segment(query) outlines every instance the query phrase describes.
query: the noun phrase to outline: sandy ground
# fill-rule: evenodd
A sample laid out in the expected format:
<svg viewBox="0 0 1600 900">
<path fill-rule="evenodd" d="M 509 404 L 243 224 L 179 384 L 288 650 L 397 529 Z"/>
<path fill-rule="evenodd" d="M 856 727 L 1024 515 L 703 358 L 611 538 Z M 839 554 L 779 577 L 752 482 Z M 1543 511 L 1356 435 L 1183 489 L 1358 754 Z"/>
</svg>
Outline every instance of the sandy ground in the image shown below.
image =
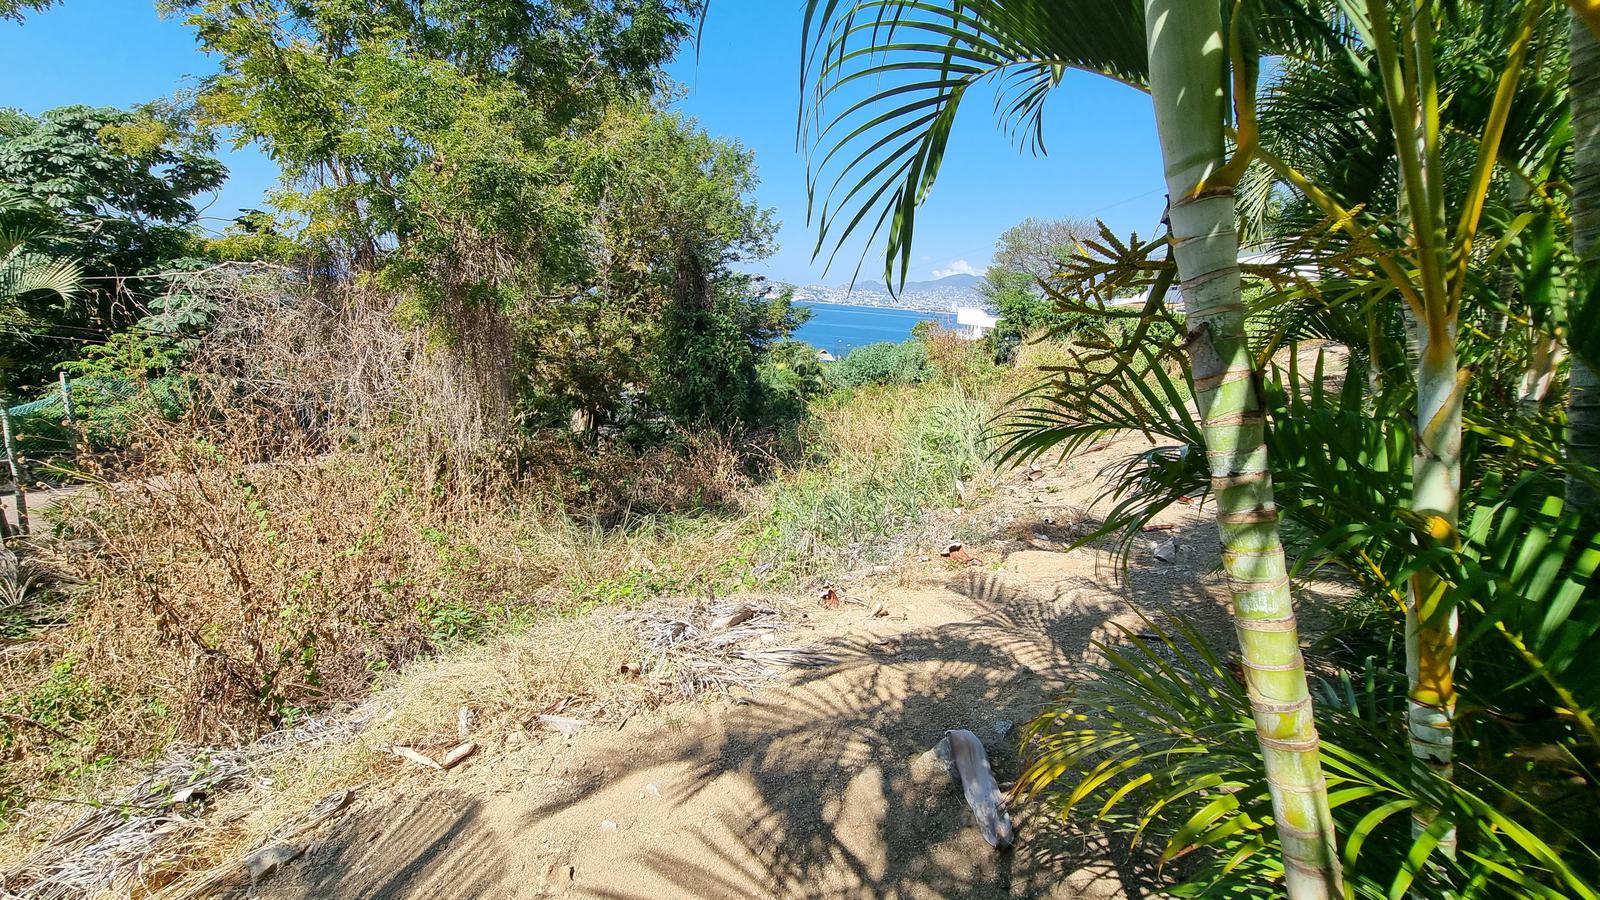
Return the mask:
<svg viewBox="0 0 1600 900">
<path fill-rule="evenodd" d="M 788 640 L 824 647 L 837 661 L 752 694 L 668 707 L 630 719 L 620 728 L 593 726 L 570 738 L 494 747 L 423 788 L 367 796 L 300 859 L 258 889 L 257 896 L 274 898 L 786 897 L 1144 897 L 1154 881 L 1138 855 L 1100 835 L 1076 833 L 1037 809 L 1018 809 L 1019 843 L 1010 854 L 992 851 L 976 830 L 956 787 L 932 788 L 913 782 L 909 764 L 951 728 L 970 728 L 985 742 L 1003 786 L 1018 774 L 1017 729 L 1082 673 L 1094 640 L 1118 640 L 1109 622 L 1138 623 L 1128 601 L 1151 613 L 1179 613 L 1225 642 L 1231 642 L 1211 522 L 1204 511 L 1178 506 L 1140 540 L 1128 578 L 1119 581 L 1106 553 L 1087 548 L 1063 552 L 1101 486 L 1094 476 L 1108 461 L 1136 447 L 1124 440 L 1051 467 L 1037 480 L 1013 476 L 988 503 L 963 514 L 963 527 L 989 536 L 967 546 L 979 559 L 964 566 L 933 555 L 910 558 L 887 574 L 859 576 L 847 585 L 854 602 L 830 611 L 803 597 L 806 626 Z M 1175 562 L 1159 562 L 1150 550 L 1173 535 L 1181 540 Z M 889 615 L 870 615 L 879 600 Z"/>
<path fill-rule="evenodd" d="M 25 498 L 29 512 L 30 524 L 36 529 L 45 529 L 49 527 L 43 513 L 57 503 L 84 489 L 81 485 L 61 487 L 49 487 L 26 491 Z M 6 521 L 14 527 L 18 521 L 16 500 L 14 486 L 9 480 L 0 484 L 0 511 L 6 516 Z"/>
</svg>

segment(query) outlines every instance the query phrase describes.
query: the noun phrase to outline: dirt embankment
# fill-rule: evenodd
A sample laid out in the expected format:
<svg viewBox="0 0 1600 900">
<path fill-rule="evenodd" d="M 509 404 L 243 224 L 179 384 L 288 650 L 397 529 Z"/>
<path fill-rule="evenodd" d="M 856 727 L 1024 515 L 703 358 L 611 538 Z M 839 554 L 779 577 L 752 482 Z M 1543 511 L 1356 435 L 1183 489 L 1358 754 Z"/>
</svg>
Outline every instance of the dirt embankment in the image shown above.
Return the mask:
<svg viewBox="0 0 1600 900">
<path fill-rule="evenodd" d="M 995 852 L 981 839 L 955 787 L 931 788 L 912 778 L 911 762 L 951 728 L 970 728 L 986 743 L 1002 783 L 1016 776 L 1016 730 L 1081 673 L 1096 640 L 1117 640 L 1110 623 L 1137 624 L 1130 600 L 1149 613 L 1179 613 L 1222 640 L 1230 640 L 1211 524 L 1202 511 L 1184 507 L 1169 511 L 1135 551 L 1133 570 L 1120 582 L 1106 553 L 1093 549 L 1063 551 L 1101 487 L 1093 478 L 1106 461 L 1133 446 L 1123 441 L 1004 484 L 992 502 L 963 514 L 959 529 L 987 536 L 967 543 L 978 559 L 962 566 L 930 553 L 845 585 L 855 602 L 824 610 L 810 597 L 794 600 L 806 611 L 805 625 L 789 639 L 823 647 L 836 662 L 751 693 L 634 716 L 619 728 L 594 726 L 567 738 L 491 747 L 463 769 L 361 798 L 345 819 L 257 892 L 268 898 L 687 897 L 1141 897 L 1154 881 L 1143 856 L 1103 835 L 1077 832 L 1035 809 L 1018 810 L 1019 844 L 1009 855 Z M 1176 536 L 1176 559 L 1164 563 L 1151 551 Z"/>
</svg>

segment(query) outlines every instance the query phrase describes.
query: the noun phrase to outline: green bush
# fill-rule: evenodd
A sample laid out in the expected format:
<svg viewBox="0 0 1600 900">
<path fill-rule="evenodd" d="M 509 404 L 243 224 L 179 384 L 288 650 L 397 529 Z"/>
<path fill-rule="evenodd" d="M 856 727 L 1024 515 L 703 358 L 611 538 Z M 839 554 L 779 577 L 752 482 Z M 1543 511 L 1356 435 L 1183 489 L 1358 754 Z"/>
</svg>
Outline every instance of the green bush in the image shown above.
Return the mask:
<svg viewBox="0 0 1600 900">
<path fill-rule="evenodd" d="M 883 342 L 866 345 L 853 350 L 828 368 L 828 377 L 837 387 L 857 387 L 873 384 L 915 384 L 927 381 L 935 374 L 924 341 L 913 340 L 901 343 Z"/>
<path fill-rule="evenodd" d="M 1051 298 L 1040 295 L 1031 285 L 1027 287 L 1008 287 L 994 291 L 990 298 L 996 308 L 998 320 L 994 334 L 997 340 L 1013 337 L 1025 339 L 1040 332 L 1062 335 L 1074 333 L 1088 318 L 1081 314 L 1060 312 Z"/>
<path fill-rule="evenodd" d="M 663 326 L 661 342 L 657 352 L 652 400 L 678 422 L 706 422 L 722 425 L 756 418 L 762 405 L 755 361 L 757 348 L 752 347 L 735 317 L 720 309 L 681 308 L 670 311 Z"/>
<path fill-rule="evenodd" d="M 765 421 L 775 423 L 796 421 L 806 415 L 808 402 L 826 391 L 828 387 L 827 374 L 822 364 L 818 361 L 815 348 L 803 342 L 786 340 L 773 344 L 757 365 L 763 398 Z"/>
<path fill-rule="evenodd" d="M 810 314 L 807 308 L 794 306 L 790 292 L 771 298 L 741 298 L 724 290 L 716 303 L 705 307 L 679 305 L 665 315 L 652 362 L 650 402 L 679 423 L 724 426 L 736 424 L 770 424 L 795 418 L 803 413 L 805 400 L 819 391 L 808 388 L 807 381 L 818 381 L 818 372 L 802 370 L 800 356 L 815 353 L 808 346 L 785 340 Z M 812 370 L 818 364 L 810 357 Z"/>
<path fill-rule="evenodd" d="M 156 417 L 171 419 L 181 414 L 188 402 L 189 386 L 180 376 L 162 376 L 145 380 L 110 376 L 73 377 L 71 386 L 76 426 L 92 449 L 121 447 L 127 443 L 129 429 L 142 418 Z M 39 399 L 11 407 L 9 411 L 17 447 L 24 456 L 38 459 L 72 453 L 78 438 L 65 424 L 65 409 L 58 387 Z"/>
<path fill-rule="evenodd" d="M 853 452 L 841 448 L 825 466 L 781 485 L 757 531 L 742 544 L 736 559 L 762 565 L 771 580 L 784 581 L 888 558 L 904 551 L 908 543 L 927 537 L 923 529 L 928 509 L 962 503 L 957 483 L 976 479 L 983 473 L 988 450 L 985 427 L 993 412 L 989 405 L 958 387 L 950 387 L 900 427 L 888 452 Z"/>
</svg>

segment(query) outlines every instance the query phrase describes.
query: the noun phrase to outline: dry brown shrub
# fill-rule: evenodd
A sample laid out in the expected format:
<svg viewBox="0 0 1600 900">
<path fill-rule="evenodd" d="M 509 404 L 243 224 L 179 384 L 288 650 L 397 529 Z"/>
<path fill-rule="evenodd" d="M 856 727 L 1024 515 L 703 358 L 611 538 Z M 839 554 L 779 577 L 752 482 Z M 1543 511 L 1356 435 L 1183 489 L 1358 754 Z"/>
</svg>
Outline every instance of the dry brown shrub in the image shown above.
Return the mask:
<svg viewBox="0 0 1600 900">
<path fill-rule="evenodd" d="M 545 438 L 528 453 L 521 483 L 538 486 L 540 494 L 558 500 L 567 514 L 610 527 L 624 525 L 641 517 L 737 506 L 752 486 L 745 467 L 749 448 L 735 447 L 731 438 L 716 432 L 685 434 L 677 445 L 651 447 L 641 452 L 590 447 L 562 438 Z"/>
<path fill-rule="evenodd" d="M 993 366 L 983 343 L 965 339 L 952 329 L 932 328 L 922 337 L 930 363 L 947 380 L 968 379 Z"/>
<path fill-rule="evenodd" d="M 436 354 L 424 336 L 395 323 L 393 306 L 355 288 L 331 299 L 268 272 L 225 281 L 223 319 L 197 350 L 189 374 L 190 408 L 178 423 L 152 417 L 131 426 L 136 448 L 99 472 L 101 487 L 60 510 L 60 531 L 79 548 L 69 556 L 79 616 L 0 664 L 0 709 L 23 709 L 51 688 L 52 666 L 68 661 L 71 688 L 91 697 L 59 733 L 36 727 L 0 727 L 0 736 L 23 781 L 60 767 L 50 759 L 143 754 L 172 739 L 227 745 L 282 726 L 304 713 L 366 696 L 377 677 L 440 647 L 561 612 L 574 596 L 593 603 L 585 584 L 668 569 L 673 579 L 701 578 L 733 535 L 697 533 L 691 548 L 668 528 L 633 527 L 663 514 L 737 505 L 749 485 L 739 448 L 723 437 L 696 437 L 642 453 L 585 447 L 557 437 L 532 448 L 502 437 L 494 403 L 460 374 L 460 359 Z M 498 341 L 490 333 L 471 353 L 492 354 Z"/>
<path fill-rule="evenodd" d="M 447 596 L 453 601 L 495 582 L 492 560 L 457 557 L 432 527 L 413 493 L 396 475 L 347 458 L 253 464 L 214 446 L 173 444 L 151 460 L 155 474 L 108 489 L 68 520 L 97 546 L 83 561 L 84 591 L 77 649 L 93 672 L 122 698 L 144 697 L 165 707 L 176 735 L 196 741 L 243 738 L 280 725 L 299 711 L 362 695 L 374 673 L 412 658 L 427 647 L 428 633 L 419 611 Z"/>
<path fill-rule="evenodd" d="M 618 575 L 669 553 L 670 535 L 651 540 L 577 526 L 555 498 L 568 493 L 574 505 L 622 518 L 735 502 L 745 484 L 735 452 L 722 441 L 693 442 L 686 453 L 659 451 L 640 456 L 581 455 L 569 447 L 547 461 L 568 466 L 566 480 L 522 484 L 521 505 L 492 494 L 444 504 L 418 491 L 402 466 L 353 452 L 255 462 L 233 449 L 176 436 L 158 447 L 148 447 L 138 473 L 74 505 L 62 519 L 73 535 L 95 549 L 79 558 L 81 616 L 77 627 L 59 637 L 62 652 L 78 656 L 123 709 L 144 712 L 101 722 L 100 750 L 141 751 L 161 730 L 198 743 L 231 743 L 280 726 L 300 713 L 365 696 L 376 674 L 393 670 L 445 641 L 488 634 L 505 623 L 556 611 L 573 584 Z M 571 473 L 578 464 L 592 467 L 581 483 Z"/>
</svg>

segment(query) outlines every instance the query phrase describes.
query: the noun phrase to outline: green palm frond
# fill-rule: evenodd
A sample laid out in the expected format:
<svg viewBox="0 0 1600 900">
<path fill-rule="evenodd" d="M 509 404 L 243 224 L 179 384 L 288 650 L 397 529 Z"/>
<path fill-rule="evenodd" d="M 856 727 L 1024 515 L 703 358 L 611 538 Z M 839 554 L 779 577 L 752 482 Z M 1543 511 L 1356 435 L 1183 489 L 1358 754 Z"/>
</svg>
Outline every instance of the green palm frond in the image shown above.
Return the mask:
<svg viewBox="0 0 1600 900">
<path fill-rule="evenodd" d="M 75 260 L 51 257 L 42 254 L 25 252 L 12 255 L 0 264 L 0 300 L 12 300 L 28 294 L 43 292 L 56 294 L 63 301 L 73 298 L 82 285 L 82 268 Z"/>
<path fill-rule="evenodd" d="M 74 297 L 82 285 L 82 268 L 76 261 L 50 256 L 34 249 L 39 244 L 57 235 L 57 225 L 47 212 L 12 199 L 0 200 L 0 302 L 9 303 L 28 294 L 44 292 L 56 294 L 63 302 Z"/>
<path fill-rule="evenodd" d="M 1179 618 L 1160 623 L 1146 619 L 1140 632 L 1118 626 L 1115 639 L 1095 644 L 1104 661 L 1068 697 L 1030 724 L 1024 736 L 1028 762 L 1014 790 L 1017 796 L 1037 799 L 1053 812 L 1155 844 L 1153 855 L 1163 864 L 1184 857 L 1199 862 L 1171 893 L 1176 896 L 1281 897 L 1282 864 L 1247 696 L 1235 673 L 1198 632 Z M 1329 798 L 1341 832 L 1346 879 L 1356 897 L 1443 896 L 1476 897 L 1595 897 L 1600 856 L 1565 826 L 1479 771 L 1455 785 L 1415 765 L 1392 735 L 1403 726 L 1404 675 L 1369 665 L 1365 672 L 1335 676 L 1350 701 L 1317 704 Z M 1412 834 L 1412 813 L 1427 808 L 1450 808 L 1464 850 L 1453 860 L 1438 851 L 1438 833 Z"/>
<path fill-rule="evenodd" d="M 819 226 L 815 253 L 835 255 L 851 236 L 866 233 L 868 244 L 888 226 L 884 278 L 892 285 L 903 282 L 916 213 L 938 176 L 956 117 L 969 92 L 984 82 L 994 93 L 994 110 L 1002 126 L 1020 141 L 1042 151 L 1044 101 L 1069 69 L 1080 69 L 1138 85 L 1144 79 L 1146 64 L 1142 4 L 1128 0 L 1083 0 L 1069 4 L 984 0 L 809 0 L 806 10 L 801 79 L 810 88 L 800 124 L 800 142 L 815 150 L 807 178 L 811 201 L 807 217 Z"/>
<path fill-rule="evenodd" d="M 1410 491 L 1410 468 L 1413 449 L 1411 433 L 1403 424 L 1410 395 L 1405 382 L 1369 401 L 1364 390 L 1363 369 L 1358 365 L 1336 374 L 1329 370 L 1327 355 L 1318 352 L 1310 373 L 1303 373 L 1293 353 L 1283 367 L 1273 366 L 1263 384 L 1269 423 L 1267 443 L 1274 462 L 1274 495 L 1282 516 L 1294 526 L 1292 535 L 1300 567 L 1329 559 L 1343 563 L 1358 579 L 1381 588 L 1384 580 L 1394 580 L 1399 557 L 1390 557 L 1410 540 L 1411 526 L 1404 516 Z"/>
<path fill-rule="evenodd" d="M 1600 750 L 1600 735 L 1595 722 L 1600 710 L 1600 661 L 1592 651 L 1600 626 L 1600 534 L 1578 511 L 1566 509 L 1559 492 L 1560 471 L 1544 466 L 1511 480 L 1499 472 L 1490 472 L 1477 489 L 1472 510 L 1462 525 L 1463 550 L 1451 563 L 1453 588 L 1450 598 L 1468 618 L 1465 647 L 1486 639 L 1510 641 L 1524 672 L 1479 679 L 1489 697 L 1510 693 L 1525 684 L 1542 679 L 1561 696 L 1564 713 L 1578 723 L 1596 750 Z"/>
<path fill-rule="evenodd" d="M 1143 3 L 1136 0 L 1073 0 L 1069 2 L 1031 2 L 1027 0 L 807 0 L 801 74 L 803 101 L 798 143 L 810 150 L 808 219 L 819 227 L 814 253 L 832 259 L 853 236 L 869 245 L 885 234 L 885 280 L 892 286 L 903 282 L 918 210 L 938 177 L 956 118 L 973 89 L 987 88 L 1000 126 L 1022 145 L 1042 153 L 1044 104 L 1068 71 L 1092 72 L 1144 90 L 1148 69 Z M 1212 0 L 1249 18 L 1254 45 L 1266 53 L 1290 53 L 1303 60 L 1345 53 L 1353 38 L 1335 3 L 1324 0 L 1248 0 L 1244 4 Z"/>
</svg>

